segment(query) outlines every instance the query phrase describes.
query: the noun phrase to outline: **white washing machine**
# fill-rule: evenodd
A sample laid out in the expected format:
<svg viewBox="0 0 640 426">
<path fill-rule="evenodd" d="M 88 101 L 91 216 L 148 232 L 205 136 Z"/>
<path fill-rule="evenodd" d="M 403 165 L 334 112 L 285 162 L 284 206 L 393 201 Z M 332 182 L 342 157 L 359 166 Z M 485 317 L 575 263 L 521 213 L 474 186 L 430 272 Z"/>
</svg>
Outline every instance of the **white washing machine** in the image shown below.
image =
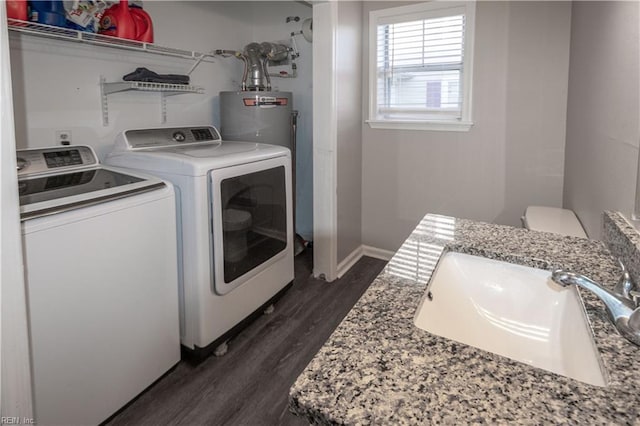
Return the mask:
<svg viewBox="0 0 640 426">
<path fill-rule="evenodd" d="M 106 157 L 106 163 L 150 173 L 174 183 L 177 195 L 179 264 L 181 296 L 181 341 L 187 355 L 197 359 L 207 355 L 234 334 L 252 317 L 282 294 L 293 280 L 293 237 L 290 151 L 284 147 L 250 142 L 222 141 L 216 128 L 209 126 L 195 127 L 128 130 L 118 136 L 113 152 Z"/>
<path fill-rule="evenodd" d="M 38 424 L 100 424 L 180 361 L 180 356 L 175 199 L 172 186 L 157 178 L 99 165 L 92 149 L 86 146 L 71 146 L 18 151 L 19 187 L 33 374 L 35 419 Z"/>
</svg>

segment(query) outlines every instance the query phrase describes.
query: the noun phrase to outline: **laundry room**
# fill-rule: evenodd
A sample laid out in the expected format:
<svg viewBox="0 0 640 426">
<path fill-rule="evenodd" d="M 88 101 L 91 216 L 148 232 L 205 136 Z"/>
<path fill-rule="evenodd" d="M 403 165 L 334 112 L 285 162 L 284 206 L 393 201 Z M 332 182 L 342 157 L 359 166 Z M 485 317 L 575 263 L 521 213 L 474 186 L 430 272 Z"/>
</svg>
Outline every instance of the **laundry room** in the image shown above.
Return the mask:
<svg viewBox="0 0 640 426">
<path fill-rule="evenodd" d="M 127 129 L 209 124 L 220 127 L 219 92 L 241 90 L 244 62 L 232 56 L 212 55 L 201 60 L 119 49 L 113 49 L 49 39 L 20 36 L 12 32 L 11 51 L 17 149 L 46 147 L 60 143 L 60 132 L 67 134 L 71 143 L 92 145 L 101 160 L 109 153 L 119 132 Z M 293 109 L 298 111 L 297 124 L 298 192 L 296 200 L 300 207 L 297 211 L 298 231 L 306 240 L 312 240 L 312 160 L 311 156 L 312 128 L 311 123 L 312 45 L 301 34 L 304 21 L 311 18 L 312 8 L 302 2 L 194 2 L 150 1 L 140 3 L 152 19 L 154 44 L 164 47 L 183 50 L 188 54 L 208 54 L 218 50 L 241 51 L 251 42 L 281 42 L 292 48 L 293 55 L 270 69 L 274 91 L 291 92 L 293 96 Z M 201 89 L 196 92 L 167 96 L 163 102 L 161 92 L 145 93 L 139 91 L 119 92 L 101 98 L 100 81 L 117 82 L 141 66 L 159 74 L 189 75 L 191 85 Z M 297 76 L 293 78 L 278 78 L 281 72 L 291 74 L 291 61 L 297 65 Z"/>
<path fill-rule="evenodd" d="M 0 149 L 1 315 L 1 424 L 83 425 L 192 424 L 217 425 L 563 423 L 633 424 L 640 418 L 640 370 L 628 368 L 640 359 L 640 1 L 428 1 L 6 0 L 0 3 Z"/>
</svg>

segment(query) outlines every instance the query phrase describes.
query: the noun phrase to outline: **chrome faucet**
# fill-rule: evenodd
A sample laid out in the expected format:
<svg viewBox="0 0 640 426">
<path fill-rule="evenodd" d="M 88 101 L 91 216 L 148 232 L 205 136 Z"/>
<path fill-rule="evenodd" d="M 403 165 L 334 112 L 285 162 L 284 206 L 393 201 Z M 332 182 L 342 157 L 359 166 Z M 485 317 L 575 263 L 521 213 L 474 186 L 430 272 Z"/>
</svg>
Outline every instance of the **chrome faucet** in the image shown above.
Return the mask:
<svg viewBox="0 0 640 426">
<path fill-rule="evenodd" d="M 640 294 L 635 291 L 635 286 L 623 265 L 623 275 L 612 292 L 604 288 L 592 280 L 583 275 L 560 269 L 552 272 L 552 280 L 562 286 L 576 285 L 592 292 L 605 304 L 606 310 L 609 318 L 623 337 L 635 344 L 640 346 L 640 307 L 638 307 L 637 298 Z"/>
<path fill-rule="evenodd" d="M 618 263 L 622 270 L 622 274 L 618 282 L 614 287 L 613 292 L 617 295 L 633 301 L 637 303 L 637 301 L 631 293 L 635 290 L 635 286 L 625 266 L 619 258 Z"/>
</svg>

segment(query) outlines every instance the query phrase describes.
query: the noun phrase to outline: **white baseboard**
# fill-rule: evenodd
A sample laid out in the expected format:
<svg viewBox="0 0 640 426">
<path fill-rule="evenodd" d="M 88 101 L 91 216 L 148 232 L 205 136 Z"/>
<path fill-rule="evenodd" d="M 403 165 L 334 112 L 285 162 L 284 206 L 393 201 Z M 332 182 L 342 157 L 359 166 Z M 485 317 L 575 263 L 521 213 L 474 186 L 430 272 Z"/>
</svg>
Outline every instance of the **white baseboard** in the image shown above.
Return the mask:
<svg viewBox="0 0 640 426">
<path fill-rule="evenodd" d="M 340 278 L 359 260 L 360 260 L 363 255 L 363 246 L 359 246 L 342 261 L 338 264 L 337 269 L 337 277 Z"/>
<path fill-rule="evenodd" d="M 363 255 L 366 256 L 388 261 L 395 255 L 395 252 L 387 250 L 369 246 L 363 245 L 362 247 L 363 251 Z"/>
<path fill-rule="evenodd" d="M 392 258 L 395 253 L 391 251 L 364 245 L 362 245 L 357 248 L 338 264 L 337 269 L 337 277 L 340 278 L 356 263 L 364 256 L 366 256 L 388 261 Z"/>
</svg>

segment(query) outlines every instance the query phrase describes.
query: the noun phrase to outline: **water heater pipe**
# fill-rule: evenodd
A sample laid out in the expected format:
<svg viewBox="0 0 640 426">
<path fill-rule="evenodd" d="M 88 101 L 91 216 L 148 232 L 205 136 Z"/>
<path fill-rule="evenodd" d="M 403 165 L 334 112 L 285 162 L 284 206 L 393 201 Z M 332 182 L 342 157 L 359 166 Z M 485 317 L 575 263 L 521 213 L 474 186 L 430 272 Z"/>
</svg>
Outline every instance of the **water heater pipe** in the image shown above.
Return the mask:
<svg viewBox="0 0 640 426">
<path fill-rule="evenodd" d="M 247 85 L 249 90 L 260 90 L 264 89 L 263 80 L 264 71 L 261 59 L 261 56 L 264 56 L 263 48 L 260 44 L 253 42 L 245 46 L 244 51 L 244 55 L 247 59 L 251 83 Z"/>
<path fill-rule="evenodd" d="M 285 60 L 289 57 L 289 48 L 283 44 L 267 42 L 264 42 L 260 44 L 263 53 L 270 61 L 277 62 Z"/>
<path fill-rule="evenodd" d="M 267 85 L 266 84 L 267 91 L 271 91 L 272 89 L 270 77 L 270 75 L 268 71 L 268 66 L 269 58 L 265 57 L 263 61 L 263 67 L 264 75 Z"/>
<path fill-rule="evenodd" d="M 285 78 L 296 78 L 297 76 L 297 66 L 295 62 L 291 62 L 291 72 L 281 71 L 280 73 L 276 73 L 274 74 L 268 73 L 269 78 L 270 77 Z"/>
<path fill-rule="evenodd" d="M 242 52 L 231 50 L 220 49 L 216 50 L 214 54 L 222 56 L 227 55 L 232 55 L 238 59 L 243 61 L 244 65 L 242 80 L 241 87 L 242 85 L 242 91 L 246 91 L 246 81 L 248 73 L 248 61 L 246 56 Z"/>
<path fill-rule="evenodd" d="M 241 91 L 253 91 L 272 90 L 271 77 L 288 78 L 293 78 L 297 77 L 297 66 L 293 61 L 291 64 L 292 73 L 284 72 L 277 74 L 270 74 L 268 71 L 269 62 L 280 62 L 285 60 L 290 57 L 292 59 L 299 56 L 295 48 L 292 49 L 283 44 L 278 43 L 264 42 L 261 43 L 253 42 L 246 45 L 242 53 L 237 51 L 221 49 L 215 50 L 215 54 L 223 56 L 227 55 L 231 55 L 244 62 L 244 68 L 241 87 Z M 251 83 L 246 83 L 249 77 Z M 267 82 L 265 87 L 263 80 Z"/>
</svg>

